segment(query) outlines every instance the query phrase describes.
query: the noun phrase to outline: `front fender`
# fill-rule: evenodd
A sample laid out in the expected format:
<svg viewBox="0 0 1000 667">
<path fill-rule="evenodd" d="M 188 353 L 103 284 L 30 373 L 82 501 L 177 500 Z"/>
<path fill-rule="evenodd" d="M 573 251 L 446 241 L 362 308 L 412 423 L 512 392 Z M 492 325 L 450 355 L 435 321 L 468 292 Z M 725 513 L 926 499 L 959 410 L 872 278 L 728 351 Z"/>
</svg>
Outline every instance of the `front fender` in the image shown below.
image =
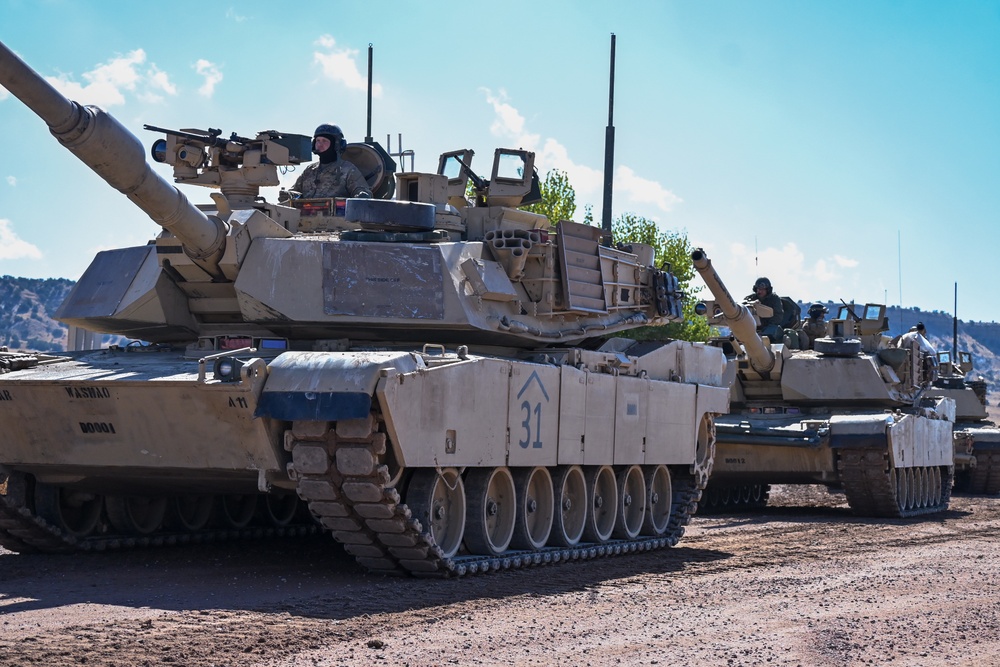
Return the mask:
<svg viewBox="0 0 1000 667">
<path fill-rule="evenodd" d="M 392 368 L 404 373 L 425 366 L 419 355 L 407 352 L 349 352 L 285 352 L 268 365 L 268 377 L 254 416 L 288 421 L 333 421 L 363 418 L 369 414 L 373 395 L 382 370 Z"/>
</svg>

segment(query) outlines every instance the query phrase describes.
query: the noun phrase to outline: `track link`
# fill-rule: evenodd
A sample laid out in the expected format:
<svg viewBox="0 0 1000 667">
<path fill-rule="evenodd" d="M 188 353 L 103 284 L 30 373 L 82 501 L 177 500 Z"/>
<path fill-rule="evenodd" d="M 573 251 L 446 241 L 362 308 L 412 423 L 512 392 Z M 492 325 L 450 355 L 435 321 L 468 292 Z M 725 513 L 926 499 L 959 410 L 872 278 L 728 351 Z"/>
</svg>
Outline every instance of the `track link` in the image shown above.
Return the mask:
<svg viewBox="0 0 1000 667">
<path fill-rule="evenodd" d="M 977 464 L 972 468 L 956 476 L 955 490 L 965 493 L 977 495 L 995 495 L 1000 494 L 1000 451 L 994 449 L 986 450 L 974 447 L 973 452 Z"/>
<path fill-rule="evenodd" d="M 856 515 L 892 518 L 903 518 L 936 513 L 947 509 L 950 501 L 954 470 L 954 466 L 935 466 L 920 468 L 894 468 L 889 459 L 889 453 L 882 449 L 858 449 L 842 448 L 838 454 L 838 466 L 843 487 L 851 509 Z M 900 488 L 897 475 L 925 475 L 931 480 L 921 495 L 913 500 L 899 498 Z"/>
<path fill-rule="evenodd" d="M 378 416 L 372 414 L 366 419 L 330 423 L 296 422 L 286 436 L 286 447 L 293 453 L 289 473 L 296 482 L 299 495 L 318 519 L 360 564 L 375 573 L 424 577 L 465 576 L 499 570 L 666 548 L 677 544 L 697 507 L 702 492 L 694 475 L 673 475 L 672 508 L 667 530 L 663 536 L 628 540 L 614 540 L 601 544 L 583 544 L 568 548 L 549 547 L 536 551 L 510 551 L 498 556 L 460 555 L 448 558 L 403 502 L 397 489 L 390 485 L 390 473 L 386 461 L 386 435 L 378 430 Z"/>
<path fill-rule="evenodd" d="M 282 527 L 248 526 L 244 528 L 211 528 L 188 532 L 160 531 L 147 536 L 135 536 L 112 534 L 101 534 L 80 538 L 63 531 L 31 511 L 27 498 L 27 485 L 22 477 L 14 473 L 7 478 L 4 492 L 0 494 L 0 547 L 19 553 L 66 553 L 70 552 L 118 550 L 145 547 L 156 547 L 232 540 L 301 537 L 317 534 L 318 526 L 298 524 Z"/>
<path fill-rule="evenodd" d="M 710 482 L 704 492 L 702 501 L 699 506 L 699 514 L 705 515 L 755 511 L 765 508 L 768 502 L 771 484 L 730 484 Z"/>
</svg>

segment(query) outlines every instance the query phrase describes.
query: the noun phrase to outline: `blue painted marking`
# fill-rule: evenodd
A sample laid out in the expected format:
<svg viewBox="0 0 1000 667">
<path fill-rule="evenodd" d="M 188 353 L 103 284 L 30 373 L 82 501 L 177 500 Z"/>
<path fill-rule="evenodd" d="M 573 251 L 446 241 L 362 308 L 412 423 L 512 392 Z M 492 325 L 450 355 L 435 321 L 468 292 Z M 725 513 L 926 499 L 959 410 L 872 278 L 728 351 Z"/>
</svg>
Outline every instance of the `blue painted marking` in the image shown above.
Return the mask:
<svg viewBox="0 0 1000 667">
<path fill-rule="evenodd" d="M 538 385 L 546 401 L 549 403 L 550 399 L 544 386 L 536 371 L 533 371 L 518 393 L 516 398 L 520 398 L 528 388 L 533 379 Z"/>
<path fill-rule="evenodd" d="M 335 421 L 343 419 L 356 419 L 365 417 L 370 413 L 372 397 L 364 392 L 325 393 L 310 392 L 264 392 L 254 414 L 255 418 L 264 416 L 287 421 Z"/>
</svg>

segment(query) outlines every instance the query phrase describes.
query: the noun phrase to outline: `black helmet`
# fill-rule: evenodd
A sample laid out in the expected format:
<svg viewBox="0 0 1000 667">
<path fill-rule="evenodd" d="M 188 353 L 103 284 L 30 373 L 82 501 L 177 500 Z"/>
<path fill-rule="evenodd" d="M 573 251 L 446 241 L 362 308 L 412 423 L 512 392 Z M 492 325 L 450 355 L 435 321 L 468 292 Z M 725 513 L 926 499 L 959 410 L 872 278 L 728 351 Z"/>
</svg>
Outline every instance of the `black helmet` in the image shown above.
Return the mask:
<svg viewBox="0 0 1000 667">
<path fill-rule="evenodd" d="M 815 318 L 821 315 L 828 313 L 828 308 L 820 303 L 813 303 L 809 308 L 807 312 L 809 316 Z"/>
<path fill-rule="evenodd" d="M 761 287 L 767 289 L 770 294 L 772 287 L 771 283 L 769 279 L 765 277 L 759 277 L 754 284 L 754 291 Z"/>
<path fill-rule="evenodd" d="M 317 127 L 313 134 L 314 138 L 320 136 L 324 136 L 331 140 L 332 145 L 338 154 L 344 150 L 347 144 L 341 129 L 337 125 L 324 123 Z"/>
<path fill-rule="evenodd" d="M 922 332 L 926 331 L 925 326 L 922 322 L 918 322 L 915 327 L 915 331 Z"/>
</svg>

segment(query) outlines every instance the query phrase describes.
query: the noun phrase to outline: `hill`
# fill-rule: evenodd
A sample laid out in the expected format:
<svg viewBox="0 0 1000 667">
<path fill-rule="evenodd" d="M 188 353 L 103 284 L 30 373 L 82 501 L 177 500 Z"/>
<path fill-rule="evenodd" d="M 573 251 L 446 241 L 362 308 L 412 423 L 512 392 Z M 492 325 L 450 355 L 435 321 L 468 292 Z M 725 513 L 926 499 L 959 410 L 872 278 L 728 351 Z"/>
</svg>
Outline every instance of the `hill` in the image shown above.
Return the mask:
<svg viewBox="0 0 1000 667">
<path fill-rule="evenodd" d="M 68 328 L 52 318 L 59 306 L 71 290 L 75 283 L 67 279 L 33 279 L 2 276 L 0 280 L 0 346 L 7 346 L 10 350 L 20 349 L 45 352 L 65 351 Z"/>
</svg>

